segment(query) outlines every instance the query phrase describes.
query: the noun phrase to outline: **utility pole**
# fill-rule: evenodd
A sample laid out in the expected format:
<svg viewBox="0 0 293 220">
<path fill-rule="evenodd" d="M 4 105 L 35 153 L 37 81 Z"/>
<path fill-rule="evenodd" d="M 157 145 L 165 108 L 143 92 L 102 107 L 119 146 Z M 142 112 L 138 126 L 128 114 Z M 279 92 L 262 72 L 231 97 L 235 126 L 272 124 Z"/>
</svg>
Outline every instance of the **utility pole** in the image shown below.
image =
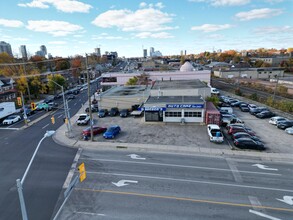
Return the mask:
<svg viewBox="0 0 293 220">
<path fill-rule="evenodd" d="M 277 80 L 276 78 L 276 83 L 273 95 L 273 100 L 272 101 L 274 105 L 276 93 L 278 85 L 279 77 L 279 72 L 278 75 L 276 76 Z"/>
<path fill-rule="evenodd" d="M 24 115 L 24 119 L 25 125 L 29 126 L 28 125 L 28 120 L 27 116 L 24 102 L 23 94 L 24 93 L 20 92 L 21 94 L 22 106 Z"/>
<path fill-rule="evenodd" d="M 31 96 L 28 82 L 28 79 L 26 80 L 27 84 L 27 90 L 29 98 L 30 104 L 31 102 Z M 25 63 L 24 62 L 24 58 L 23 60 L 23 66 L 25 77 L 27 75 L 26 70 Z"/>
<path fill-rule="evenodd" d="M 89 107 L 90 123 L 91 136 L 90 140 L 93 141 L 93 123 L 92 125 L 93 119 L 92 115 L 91 100 L 91 94 L 90 83 L 89 72 L 88 61 L 88 57 L 86 53 L 86 60 L 85 58 L 86 63 L 87 75 L 88 93 L 88 99 Z"/>
</svg>

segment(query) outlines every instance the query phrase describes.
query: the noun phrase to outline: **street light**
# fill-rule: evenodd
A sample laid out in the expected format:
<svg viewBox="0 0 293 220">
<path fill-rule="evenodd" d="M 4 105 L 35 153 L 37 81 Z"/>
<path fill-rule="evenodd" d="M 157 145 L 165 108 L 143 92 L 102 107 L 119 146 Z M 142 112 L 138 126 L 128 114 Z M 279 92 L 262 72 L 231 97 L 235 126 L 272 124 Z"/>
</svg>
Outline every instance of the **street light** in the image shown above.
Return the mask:
<svg viewBox="0 0 293 220">
<path fill-rule="evenodd" d="M 22 187 L 28 172 L 36 155 L 39 148 L 43 140 L 47 137 L 48 137 L 52 136 L 55 132 L 54 130 L 50 130 L 45 133 L 43 137 L 39 142 L 29 163 L 21 180 L 19 179 L 16 180 L 17 187 L 19 198 L 22 215 L 22 219 L 24 220 L 28 220 L 27 213 L 26 209 L 25 204 Z"/>
<path fill-rule="evenodd" d="M 71 123 L 69 117 L 68 108 L 66 104 L 65 96 L 64 91 L 64 87 L 53 80 L 51 79 L 47 79 L 51 81 L 58 86 L 62 88 L 61 89 L 63 100 L 64 110 L 65 118 L 67 119 L 68 123 L 67 125 L 68 135 L 70 135 L 71 129 Z"/>
</svg>

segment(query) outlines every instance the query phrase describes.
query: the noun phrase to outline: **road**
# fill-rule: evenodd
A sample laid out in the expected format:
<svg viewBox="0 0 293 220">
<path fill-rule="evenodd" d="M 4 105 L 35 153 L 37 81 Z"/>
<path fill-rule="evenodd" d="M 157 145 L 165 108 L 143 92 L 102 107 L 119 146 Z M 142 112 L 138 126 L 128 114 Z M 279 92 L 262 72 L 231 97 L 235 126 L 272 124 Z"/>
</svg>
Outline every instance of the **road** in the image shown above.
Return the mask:
<svg viewBox="0 0 293 220">
<path fill-rule="evenodd" d="M 179 155 L 174 154 L 142 152 L 136 153 L 122 150 L 118 152 L 102 151 L 91 151 L 85 150 L 81 153 L 78 164 L 85 162 L 87 176 L 86 180 L 77 185 L 63 209 L 58 219 L 84 220 L 101 219 L 198 219 L 205 220 L 209 219 L 226 220 L 255 220 L 259 219 L 284 220 L 292 219 L 293 211 L 292 206 L 293 198 L 292 179 L 292 164 L 267 162 L 237 158 Z"/>
<path fill-rule="evenodd" d="M 1 178 L 0 185 L 0 219 L 6 220 L 11 219 L 16 220 L 21 219 L 21 213 L 16 186 L 16 179 L 22 178 L 26 168 L 40 140 L 44 135 L 47 130 L 55 130 L 63 124 L 63 110 L 60 109 L 55 112 L 48 112 L 46 117 L 27 128 L 23 130 L 13 130 L 23 126 L 24 122 L 22 121 L 11 126 L 2 127 L 0 131 L 0 174 Z M 23 189 L 29 220 L 43 220 L 50 219 L 59 195 L 77 150 L 58 145 L 51 138 L 47 138 L 42 142 L 41 146 L 24 183 Z M 86 91 L 69 102 L 70 114 L 73 115 L 78 111 L 87 98 Z M 45 112 L 40 112 L 30 117 L 31 122 L 46 114 Z M 51 124 L 51 114 L 56 114 L 55 125 Z"/>
</svg>

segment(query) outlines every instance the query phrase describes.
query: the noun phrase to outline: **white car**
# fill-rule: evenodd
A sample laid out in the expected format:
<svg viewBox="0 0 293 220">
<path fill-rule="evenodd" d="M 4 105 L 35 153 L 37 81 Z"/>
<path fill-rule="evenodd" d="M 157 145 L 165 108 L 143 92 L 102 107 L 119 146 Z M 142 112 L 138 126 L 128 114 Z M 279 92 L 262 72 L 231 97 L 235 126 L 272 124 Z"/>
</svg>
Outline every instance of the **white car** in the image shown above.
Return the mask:
<svg viewBox="0 0 293 220">
<path fill-rule="evenodd" d="M 2 123 L 4 125 L 10 125 L 17 122 L 21 120 L 21 117 L 18 115 L 10 115 L 12 116 L 8 116 Z"/>
<path fill-rule="evenodd" d="M 293 135 L 293 127 L 288 127 L 290 128 L 286 128 L 285 131 L 287 133 Z"/>
<path fill-rule="evenodd" d="M 77 122 L 77 125 L 87 125 L 88 124 L 90 120 L 90 116 L 86 114 L 80 114 L 79 117 L 76 122 Z"/>
<path fill-rule="evenodd" d="M 273 125 L 277 125 L 278 122 L 284 121 L 288 120 L 285 118 L 280 116 L 277 116 L 270 118 L 269 123 Z"/>
<path fill-rule="evenodd" d="M 249 111 L 253 109 L 257 108 L 257 106 L 253 104 L 248 104 Z"/>
</svg>

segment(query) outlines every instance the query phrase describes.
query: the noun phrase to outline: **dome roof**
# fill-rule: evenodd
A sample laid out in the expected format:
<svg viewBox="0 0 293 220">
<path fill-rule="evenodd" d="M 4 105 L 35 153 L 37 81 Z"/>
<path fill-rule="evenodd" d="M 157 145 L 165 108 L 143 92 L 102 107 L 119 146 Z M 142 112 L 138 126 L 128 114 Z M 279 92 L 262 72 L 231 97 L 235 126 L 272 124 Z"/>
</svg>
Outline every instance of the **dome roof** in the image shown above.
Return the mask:
<svg viewBox="0 0 293 220">
<path fill-rule="evenodd" d="M 187 72 L 195 70 L 194 69 L 194 68 L 190 62 L 186 61 L 180 68 L 181 73 L 182 72 Z"/>
</svg>

